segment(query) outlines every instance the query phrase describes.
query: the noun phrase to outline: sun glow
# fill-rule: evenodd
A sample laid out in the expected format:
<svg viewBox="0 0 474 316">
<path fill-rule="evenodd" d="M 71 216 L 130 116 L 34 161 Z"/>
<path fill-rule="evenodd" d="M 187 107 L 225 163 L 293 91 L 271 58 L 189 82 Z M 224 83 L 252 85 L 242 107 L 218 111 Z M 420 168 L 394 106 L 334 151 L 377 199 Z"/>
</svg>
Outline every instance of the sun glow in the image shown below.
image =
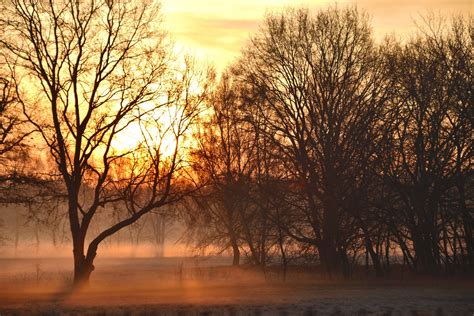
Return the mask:
<svg viewBox="0 0 474 316">
<path fill-rule="evenodd" d="M 148 117 L 135 120 L 118 133 L 112 144 L 113 149 L 121 153 L 129 152 L 134 150 L 140 146 L 143 146 L 155 149 L 162 157 L 167 158 L 173 155 L 177 149 L 177 141 L 179 140 L 175 134 L 175 125 L 179 122 L 170 114 L 176 112 L 176 109 L 171 109 L 174 107 L 170 107 L 166 109 L 161 109 L 152 115 L 149 115 Z"/>
<path fill-rule="evenodd" d="M 169 80 L 169 86 L 166 94 L 152 101 L 145 102 L 138 106 L 129 120 L 125 120 L 123 129 L 113 138 L 112 149 L 121 154 L 131 152 L 139 148 L 152 151 L 155 155 L 159 153 L 159 159 L 168 159 L 176 154 L 179 160 L 188 155 L 189 149 L 195 145 L 194 136 L 196 132 L 195 128 L 199 117 L 206 116 L 206 99 L 210 88 L 213 84 L 215 77 L 212 68 L 197 68 L 195 64 L 196 60 L 186 55 L 182 60 L 176 61 L 178 70 Z M 159 89 L 163 87 L 155 87 Z"/>
<path fill-rule="evenodd" d="M 191 49 L 197 55 L 214 63 L 217 68 L 223 70 L 227 64 L 235 59 L 243 45 L 247 42 L 250 36 L 256 32 L 266 12 L 277 12 L 290 6 L 299 7 L 306 7 L 314 11 L 335 4 L 336 1 L 326 0 L 263 0 L 259 1 L 249 0 L 231 0 L 227 1 L 213 0 L 206 0 L 200 1 L 198 6 L 194 0 L 164 0 L 162 2 L 166 27 L 171 30 L 173 36 L 181 46 Z M 421 1 L 411 1 L 407 0 L 395 1 L 357 0 L 342 0 L 337 2 L 342 7 L 348 5 L 356 5 L 368 12 L 372 20 L 376 38 L 382 41 L 387 34 L 395 33 L 405 38 L 416 29 L 414 18 L 428 9 L 449 14 L 457 14 L 465 12 L 473 12 L 472 1 L 467 0 L 451 1 L 439 0 Z"/>
</svg>

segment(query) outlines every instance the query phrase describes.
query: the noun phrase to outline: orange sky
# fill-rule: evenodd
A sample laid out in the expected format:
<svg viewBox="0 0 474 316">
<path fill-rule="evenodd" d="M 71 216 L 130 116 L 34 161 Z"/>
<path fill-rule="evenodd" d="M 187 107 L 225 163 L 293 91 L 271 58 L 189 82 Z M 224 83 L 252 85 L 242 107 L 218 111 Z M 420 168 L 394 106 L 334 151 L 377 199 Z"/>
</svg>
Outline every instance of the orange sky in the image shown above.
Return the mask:
<svg viewBox="0 0 474 316">
<path fill-rule="evenodd" d="M 413 20 L 430 10 L 435 13 L 450 14 L 473 12 L 474 1 L 470 0 L 404 0 L 388 1 L 366 0 L 341 0 L 337 1 L 329 0 L 231 0 L 162 0 L 166 28 L 169 30 L 179 47 L 184 47 L 191 53 L 221 69 L 238 55 L 241 47 L 252 33 L 257 29 L 267 11 L 281 10 L 289 6 L 302 6 L 317 10 L 319 8 L 336 3 L 341 6 L 348 4 L 356 4 L 367 11 L 372 18 L 372 24 L 377 38 L 382 38 L 386 33 L 396 32 L 402 37 L 414 29 Z"/>
</svg>

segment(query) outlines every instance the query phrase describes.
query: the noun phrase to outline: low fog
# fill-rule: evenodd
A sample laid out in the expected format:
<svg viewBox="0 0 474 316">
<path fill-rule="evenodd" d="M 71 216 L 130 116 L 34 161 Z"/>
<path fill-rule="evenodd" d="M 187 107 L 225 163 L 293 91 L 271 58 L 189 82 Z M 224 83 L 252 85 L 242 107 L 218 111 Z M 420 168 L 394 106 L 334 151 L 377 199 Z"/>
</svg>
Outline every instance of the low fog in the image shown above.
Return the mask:
<svg viewBox="0 0 474 316">
<path fill-rule="evenodd" d="M 66 215 L 64 212 L 66 205 L 59 203 L 54 206 L 49 205 L 50 210 L 44 209 L 41 213 L 27 206 L 17 205 L 6 205 L 0 206 L 0 258 L 71 258 L 72 251 L 71 246 L 71 238 Z M 183 224 L 172 218 L 168 218 L 160 212 L 159 214 L 149 214 L 148 218 L 128 227 L 107 239 L 100 247 L 99 256 L 103 258 L 116 257 L 126 257 L 130 258 L 137 257 L 183 257 L 196 255 L 195 249 L 184 241 L 185 229 Z M 105 212 L 104 218 L 94 223 L 97 227 L 91 227 L 90 234 L 97 233 L 99 228 L 110 221 L 107 217 L 111 216 L 112 212 Z"/>
<path fill-rule="evenodd" d="M 233 62 L 222 71 L 180 49 L 164 26 L 160 1 L 0 0 L 0 254 L 0 316 L 14 314 L 220 315 L 409 314 L 474 314 L 474 186 L 472 37 L 474 26 L 472 13 L 448 16 L 426 12 L 414 21 L 415 30 L 405 37 L 405 31 L 383 37 L 365 8 L 339 4 L 290 8 L 265 14 Z M 238 16 L 239 10 L 231 11 L 236 20 L 218 22 L 225 28 L 257 25 Z M 197 31 L 191 33 L 198 43 L 209 36 Z"/>
</svg>

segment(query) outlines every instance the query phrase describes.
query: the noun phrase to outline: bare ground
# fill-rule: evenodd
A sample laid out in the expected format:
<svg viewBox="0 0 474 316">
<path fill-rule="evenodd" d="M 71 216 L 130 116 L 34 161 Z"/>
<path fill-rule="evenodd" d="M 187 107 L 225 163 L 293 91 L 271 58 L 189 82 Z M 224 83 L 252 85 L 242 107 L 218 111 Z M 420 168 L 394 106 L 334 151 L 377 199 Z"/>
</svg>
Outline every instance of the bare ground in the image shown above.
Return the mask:
<svg viewBox="0 0 474 316">
<path fill-rule="evenodd" d="M 0 315 L 181 315 L 380 315 L 474 315 L 474 285 L 472 280 L 446 279 L 393 279 L 388 281 L 364 280 L 324 280 L 309 272 L 292 271 L 285 282 L 276 272 L 264 273 L 250 269 L 226 267 L 227 258 L 206 260 L 188 259 L 153 259 L 136 258 L 132 259 L 103 259 L 98 261 L 89 288 L 73 294 L 66 290 L 71 280 L 72 261 L 65 259 L 0 259 Z"/>
</svg>

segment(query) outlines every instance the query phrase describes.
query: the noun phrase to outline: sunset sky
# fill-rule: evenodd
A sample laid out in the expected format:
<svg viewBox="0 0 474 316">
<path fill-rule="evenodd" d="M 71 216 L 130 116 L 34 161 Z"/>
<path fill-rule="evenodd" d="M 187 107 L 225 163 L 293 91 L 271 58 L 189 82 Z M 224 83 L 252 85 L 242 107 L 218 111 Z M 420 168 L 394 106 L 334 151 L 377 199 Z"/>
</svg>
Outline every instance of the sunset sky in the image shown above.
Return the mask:
<svg viewBox="0 0 474 316">
<path fill-rule="evenodd" d="M 257 30 L 266 12 L 279 11 L 287 7 L 307 7 L 314 10 L 336 3 L 340 6 L 355 4 L 370 14 L 376 38 L 382 38 L 385 34 L 394 32 L 402 37 L 415 28 L 413 20 L 430 11 L 446 15 L 473 12 L 473 1 L 469 0 L 407 0 L 387 1 L 365 0 L 342 0 L 338 1 L 328 0 L 295 0 L 291 1 L 283 0 L 162 0 L 166 28 L 169 30 L 179 47 L 185 47 L 187 51 L 197 56 L 203 60 L 214 64 L 220 70 L 238 55 L 240 49 L 252 33 Z"/>
</svg>

